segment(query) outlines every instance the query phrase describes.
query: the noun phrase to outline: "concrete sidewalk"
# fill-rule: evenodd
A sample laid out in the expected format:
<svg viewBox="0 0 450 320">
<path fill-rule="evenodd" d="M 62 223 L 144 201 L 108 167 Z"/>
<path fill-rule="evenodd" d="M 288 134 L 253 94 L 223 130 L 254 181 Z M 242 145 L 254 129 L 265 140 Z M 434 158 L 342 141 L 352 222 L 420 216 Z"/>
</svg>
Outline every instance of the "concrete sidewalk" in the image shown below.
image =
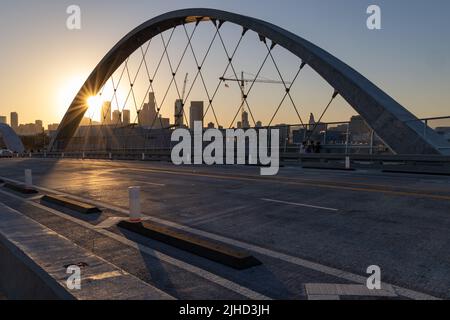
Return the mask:
<svg viewBox="0 0 450 320">
<path fill-rule="evenodd" d="M 0 290 L 6 293 L 12 299 L 66 299 L 89 300 L 164 300 L 173 299 L 171 296 L 78 246 L 72 242 L 51 230 L 23 215 L 19 212 L 0 203 Z M 67 280 L 71 274 L 67 274 L 67 267 L 73 265 L 81 265 L 81 290 L 68 290 L 67 285 Z"/>
</svg>

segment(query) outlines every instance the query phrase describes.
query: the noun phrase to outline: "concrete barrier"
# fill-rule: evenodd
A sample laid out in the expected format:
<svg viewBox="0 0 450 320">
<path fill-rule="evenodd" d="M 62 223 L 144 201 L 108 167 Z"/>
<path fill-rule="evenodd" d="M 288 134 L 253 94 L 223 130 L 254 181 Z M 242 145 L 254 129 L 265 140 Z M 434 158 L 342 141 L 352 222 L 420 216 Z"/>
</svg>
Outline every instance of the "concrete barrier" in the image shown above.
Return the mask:
<svg viewBox="0 0 450 320">
<path fill-rule="evenodd" d="M 45 204 L 45 202 L 54 204 L 76 211 L 85 214 L 101 213 L 102 211 L 100 209 L 95 206 L 85 203 L 70 199 L 69 199 L 65 197 L 52 195 L 44 195 L 41 200 L 41 202 Z"/>
<path fill-rule="evenodd" d="M 4 184 L 5 189 L 6 188 L 14 191 L 25 195 L 37 194 L 38 192 L 38 191 L 32 188 L 29 188 L 24 185 L 22 185 L 8 182 Z"/>
<path fill-rule="evenodd" d="M 261 264 L 261 262 L 252 256 L 244 252 L 235 249 L 227 245 L 215 242 L 182 232 L 148 222 L 135 223 L 126 221 L 122 221 L 117 225 L 122 228 L 138 234 L 167 244 L 219 263 L 226 265 L 235 269 L 241 270 L 253 267 Z"/>
</svg>

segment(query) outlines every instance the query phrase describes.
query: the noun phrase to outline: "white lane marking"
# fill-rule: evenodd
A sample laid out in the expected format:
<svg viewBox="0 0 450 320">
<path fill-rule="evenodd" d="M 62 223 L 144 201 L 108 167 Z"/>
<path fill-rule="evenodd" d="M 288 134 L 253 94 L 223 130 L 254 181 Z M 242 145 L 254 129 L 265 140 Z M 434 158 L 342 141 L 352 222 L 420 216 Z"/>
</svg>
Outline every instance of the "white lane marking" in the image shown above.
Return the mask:
<svg viewBox="0 0 450 320">
<path fill-rule="evenodd" d="M 143 181 L 134 181 L 138 184 L 145 184 L 149 185 L 158 186 L 164 187 L 167 185 L 165 184 L 155 183 Z"/>
<path fill-rule="evenodd" d="M 326 210 L 331 211 L 335 211 L 333 212 L 340 211 L 337 209 L 324 207 L 311 205 L 299 203 L 290 202 L 272 199 L 262 198 L 261 200 L 263 201 L 276 203 L 289 205 L 294 206 L 306 207 L 311 208 Z"/>
<path fill-rule="evenodd" d="M 148 220 L 155 222 L 177 229 L 238 247 L 266 256 L 283 261 L 309 269 L 329 275 L 357 283 L 366 284 L 367 278 L 359 275 L 334 268 L 282 253 L 255 245 L 222 236 L 205 231 L 186 226 L 173 222 L 155 217 L 149 216 Z M 398 294 L 405 297 L 418 300 L 441 300 L 438 298 L 430 295 L 405 288 L 399 286 L 391 285 Z M 112 205 L 66 193 L 64 195 L 78 201 L 83 201 L 97 206 L 106 208 L 128 215 L 128 210 Z M 57 191 L 35 185 L 34 187 L 42 191 L 53 193 L 59 193 Z M 19 181 L 3 178 L 6 181 L 19 183 Z M 384 284 L 389 285 L 389 283 Z"/>
<path fill-rule="evenodd" d="M 383 297 L 387 298 L 398 297 L 398 296 L 394 289 L 389 285 L 382 285 L 382 290 L 372 290 L 368 289 L 366 285 L 343 284 L 325 283 L 309 283 L 305 285 L 305 290 L 307 294 L 309 300 L 315 300 L 319 297 L 325 298 L 323 299 L 328 301 L 327 297 L 334 299 L 341 296 L 352 296 Z"/>
<path fill-rule="evenodd" d="M 226 279 L 200 268 L 171 257 L 160 252 L 132 241 L 107 230 L 96 227 L 86 222 L 67 215 L 53 209 L 44 206 L 40 204 L 1 190 L 0 193 L 29 204 L 35 207 L 39 208 L 56 215 L 62 218 L 70 221 L 101 234 L 147 254 L 157 259 L 173 265 L 179 268 L 189 272 L 218 285 L 252 300 L 271 300 L 271 298 Z"/>
</svg>

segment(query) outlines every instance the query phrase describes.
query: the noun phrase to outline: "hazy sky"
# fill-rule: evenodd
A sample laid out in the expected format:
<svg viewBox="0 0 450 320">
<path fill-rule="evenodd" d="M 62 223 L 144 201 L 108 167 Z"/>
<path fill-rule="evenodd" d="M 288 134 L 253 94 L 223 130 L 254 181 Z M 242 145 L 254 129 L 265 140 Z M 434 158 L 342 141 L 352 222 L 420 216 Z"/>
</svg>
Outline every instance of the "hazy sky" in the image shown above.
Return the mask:
<svg viewBox="0 0 450 320">
<path fill-rule="evenodd" d="M 307 39 L 328 51 L 360 72 L 419 117 L 450 115 L 450 25 L 447 20 L 450 13 L 450 0 L 396 0 L 392 1 L 338 0 L 228 0 L 224 1 L 206 0 L 132 0 L 124 1 L 102 0 L 72 0 L 68 1 L 30 0 L 1 0 L 0 8 L 0 115 L 8 115 L 12 111 L 18 111 L 21 123 L 42 119 L 46 123 L 59 122 L 77 91 L 94 67 L 116 42 L 132 29 L 148 19 L 171 10 L 193 7 L 206 7 L 222 9 L 256 17 L 278 25 Z M 309 112 L 320 113 L 332 90 L 308 69 L 297 91 L 303 97 L 301 102 L 305 108 L 301 113 L 305 118 Z M 366 10 L 369 4 L 378 4 L 382 10 L 382 31 L 369 31 L 366 26 Z M 82 12 L 82 30 L 70 32 L 66 27 L 66 8 L 73 4 L 80 5 Z M 336 109 L 327 116 L 326 121 L 346 120 L 353 112 L 344 101 L 337 101 Z M 282 113 L 277 122 L 291 122 L 287 113 Z M 276 75 L 268 69 L 264 75 L 277 80 Z M 271 112 L 267 111 L 260 119 L 265 121 Z M 174 112 L 167 108 L 166 117 Z M 251 45 L 247 56 L 253 56 Z"/>
</svg>

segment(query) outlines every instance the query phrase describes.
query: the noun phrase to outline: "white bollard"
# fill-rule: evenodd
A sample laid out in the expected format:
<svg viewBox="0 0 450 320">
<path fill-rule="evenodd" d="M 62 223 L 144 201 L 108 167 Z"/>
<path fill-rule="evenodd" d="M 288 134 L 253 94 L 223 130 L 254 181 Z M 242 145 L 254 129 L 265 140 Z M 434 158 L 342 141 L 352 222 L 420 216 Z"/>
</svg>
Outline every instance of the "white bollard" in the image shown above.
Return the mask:
<svg viewBox="0 0 450 320">
<path fill-rule="evenodd" d="M 64 158 L 65 154 L 63 152 L 61 155 L 61 158 Z"/>
<path fill-rule="evenodd" d="M 112 160 L 112 153 L 109 153 L 109 159 Z"/>
<path fill-rule="evenodd" d="M 30 152 L 29 154 L 29 158 L 31 158 L 32 157 L 32 153 Z"/>
<path fill-rule="evenodd" d="M 25 184 L 26 188 L 32 188 L 33 183 L 32 180 L 32 170 L 30 169 L 26 169 L 25 172 Z"/>
<path fill-rule="evenodd" d="M 133 187 L 129 187 L 129 206 L 130 222 L 140 222 L 141 220 L 141 213 L 140 192 L 140 187 L 135 186 Z"/>
<path fill-rule="evenodd" d="M 351 168 L 351 166 L 350 157 L 348 156 L 346 156 L 345 161 L 345 169 L 347 169 L 347 170 Z"/>
<path fill-rule="evenodd" d="M 82 155 L 82 159 L 85 159 L 85 152 L 83 152 Z"/>
<path fill-rule="evenodd" d="M 145 159 L 145 155 L 146 154 L 142 153 L 142 161 L 146 160 Z"/>
</svg>

